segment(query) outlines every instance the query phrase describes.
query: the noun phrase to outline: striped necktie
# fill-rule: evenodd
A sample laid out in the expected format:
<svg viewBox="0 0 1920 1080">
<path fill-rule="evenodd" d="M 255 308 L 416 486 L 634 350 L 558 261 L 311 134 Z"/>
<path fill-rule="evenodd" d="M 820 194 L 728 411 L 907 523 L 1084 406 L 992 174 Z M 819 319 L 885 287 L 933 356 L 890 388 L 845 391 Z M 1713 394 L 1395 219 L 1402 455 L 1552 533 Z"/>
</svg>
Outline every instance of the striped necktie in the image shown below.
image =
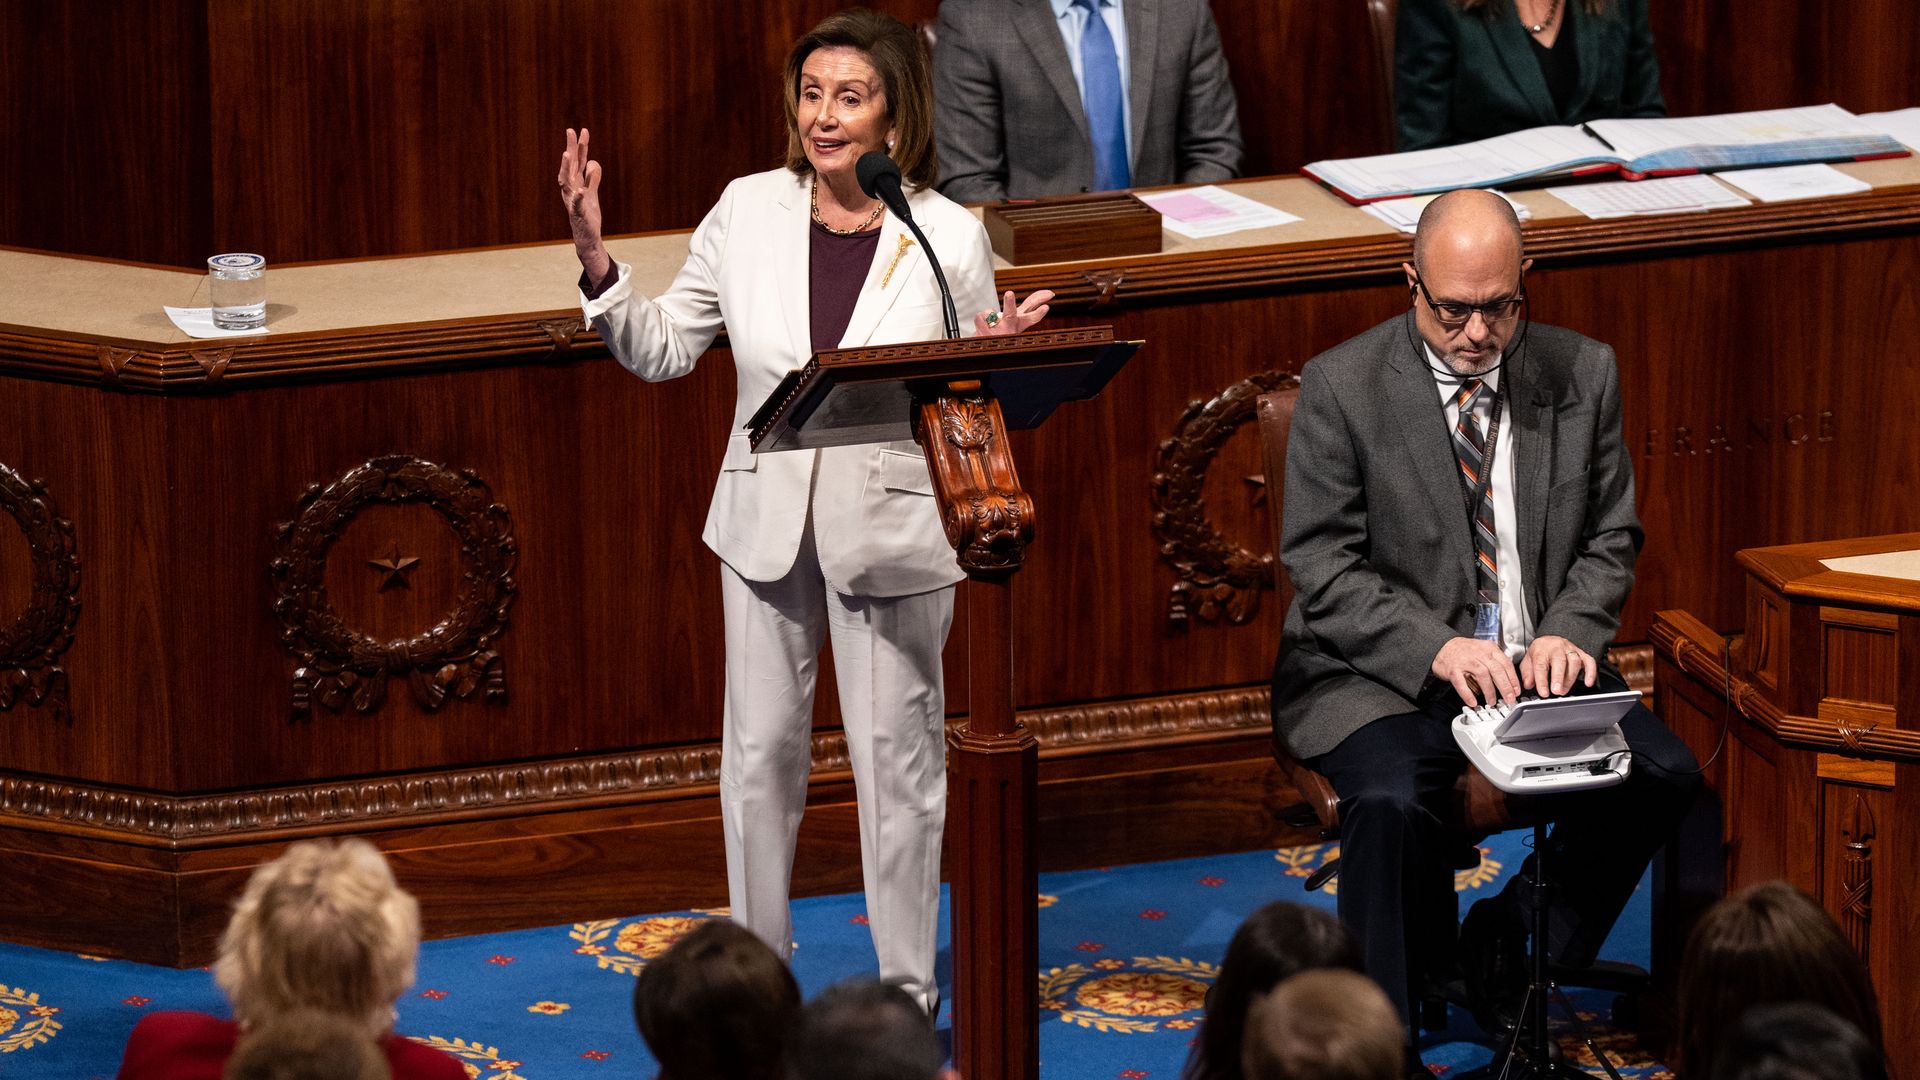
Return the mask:
<svg viewBox="0 0 1920 1080">
<path fill-rule="evenodd" d="M 1081 39 L 1083 105 L 1088 119 L 1094 159 L 1094 190 L 1117 190 L 1129 187 L 1131 181 L 1125 130 L 1125 116 L 1117 48 L 1111 32 L 1100 12 L 1100 0 L 1074 0 L 1074 4 L 1087 12 Z"/>
<path fill-rule="evenodd" d="M 1475 504 L 1473 533 L 1477 587 L 1484 597 L 1497 599 L 1500 594 L 1497 556 L 1498 546 L 1490 481 L 1483 492 L 1479 487 L 1486 447 L 1485 435 L 1473 411 L 1484 385 L 1480 379 L 1469 379 L 1462 386 L 1456 398 L 1458 418 L 1453 435 L 1453 445 L 1468 490 L 1481 493 Z"/>
</svg>

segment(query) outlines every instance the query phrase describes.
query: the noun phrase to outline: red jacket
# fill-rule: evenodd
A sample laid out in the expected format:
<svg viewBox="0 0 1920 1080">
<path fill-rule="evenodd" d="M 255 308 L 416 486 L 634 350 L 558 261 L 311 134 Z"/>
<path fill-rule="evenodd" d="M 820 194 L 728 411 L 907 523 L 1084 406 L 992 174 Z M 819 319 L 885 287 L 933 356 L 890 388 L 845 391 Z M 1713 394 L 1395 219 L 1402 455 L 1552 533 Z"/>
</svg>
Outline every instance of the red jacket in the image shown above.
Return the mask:
<svg viewBox="0 0 1920 1080">
<path fill-rule="evenodd" d="M 150 1013 L 141 1019 L 128 1039 L 117 1080 L 221 1080 L 222 1071 L 241 1034 L 236 1023 L 204 1014 L 180 1011 Z M 392 1034 L 383 1043 L 394 1080 L 468 1080 L 462 1063 L 446 1053 Z"/>
</svg>

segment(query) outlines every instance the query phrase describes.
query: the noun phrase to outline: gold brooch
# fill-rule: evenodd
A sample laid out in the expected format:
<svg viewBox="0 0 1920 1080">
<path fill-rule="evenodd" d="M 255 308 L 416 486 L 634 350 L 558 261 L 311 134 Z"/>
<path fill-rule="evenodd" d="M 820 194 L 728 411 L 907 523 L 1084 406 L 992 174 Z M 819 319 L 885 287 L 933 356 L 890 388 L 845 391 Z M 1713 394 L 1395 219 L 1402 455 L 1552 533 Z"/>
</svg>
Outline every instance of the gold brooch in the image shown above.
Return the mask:
<svg viewBox="0 0 1920 1080">
<path fill-rule="evenodd" d="M 904 233 L 898 236 L 898 244 L 895 252 L 879 284 L 882 289 L 886 288 L 897 265 L 908 249 L 914 242 L 912 238 Z"/>
</svg>

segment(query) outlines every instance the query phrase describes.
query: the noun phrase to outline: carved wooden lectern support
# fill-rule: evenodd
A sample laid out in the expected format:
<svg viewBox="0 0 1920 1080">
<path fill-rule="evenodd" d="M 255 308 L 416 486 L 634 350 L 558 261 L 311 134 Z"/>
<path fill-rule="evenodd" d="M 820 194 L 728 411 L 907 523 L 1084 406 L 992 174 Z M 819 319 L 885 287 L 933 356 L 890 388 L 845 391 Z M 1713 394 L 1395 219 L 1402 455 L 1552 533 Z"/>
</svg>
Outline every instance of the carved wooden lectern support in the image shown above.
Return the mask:
<svg viewBox="0 0 1920 1080">
<path fill-rule="evenodd" d="M 946 535 L 970 580 L 959 596 L 966 607 L 970 714 L 950 732 L 949 813 L 951 829 L 954 1055 L 960 1074 L 972 1080 L 1034 1080 L 1037 1074 L 1037 871 L 1035 825 L 1038 743 L 1017 719 L 1014 696 L 1012 579 L 1034 534 L 1034 503 L 1020 485 L 1008 439 L 1010 429 L 1037 426 L 1059 402 L 1093 398 L 1141 343 L 1116 341 L 1107 327 L 845 350 L 820 354 L 779 386 L 750 424 L 756 452 L 913 437 L 925 452 Z"/>
</svg>

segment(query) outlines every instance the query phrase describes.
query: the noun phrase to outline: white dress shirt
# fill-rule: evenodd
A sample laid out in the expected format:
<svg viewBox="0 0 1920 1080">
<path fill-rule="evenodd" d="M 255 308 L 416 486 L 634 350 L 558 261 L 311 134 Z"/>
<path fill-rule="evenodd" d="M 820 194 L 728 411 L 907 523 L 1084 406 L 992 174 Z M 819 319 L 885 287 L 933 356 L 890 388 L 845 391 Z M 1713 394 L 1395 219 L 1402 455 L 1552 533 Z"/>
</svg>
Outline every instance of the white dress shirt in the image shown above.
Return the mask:
<svg viewBox="0 0 1920 1080">
<path fill-rule="evenodd" d="M 1101 15 L 1114 41 L 1123 103 L 1123 122 L 1130 168 L 1136 162 L 1131 108 L 1130 68 L 1128 42 L 1122 0 L 1098 0 Z M 1085 93 L 1082 50 L 1082 38 L 1089 13 L 1071 0 L 1051 0 L 1058 26 L 1064 40 L 1074 79 L 1084 103 Z"/>
<path fill-rule="evenodd" d="M 1514 500 L 1514 451 L 1517 435 L 1510 408 L 1503 407 L 1490 485 L 1495 521 L 1502 647 L 1517 665 L 1534 637 L 1534 625 L 1526 608 L 1523 570 L 1517 543 L 1517 518 Z M 1442 402 L 1450 441 L 1460 416 L 1456 398 L 1467 377 L 1440 373 L 1447 368 L 1430 348 L 1422 345 Z M 1474 402 L 1473 412 L 1483 436 L 1491 416 L 1492 394 L 1498 390 L 1500 372 L 1497 368 L 1480 378 L 1486 387 Z M 1465 517 L 1465 496 L 1457 490 L 1449 493 Z"/>
</svg>

